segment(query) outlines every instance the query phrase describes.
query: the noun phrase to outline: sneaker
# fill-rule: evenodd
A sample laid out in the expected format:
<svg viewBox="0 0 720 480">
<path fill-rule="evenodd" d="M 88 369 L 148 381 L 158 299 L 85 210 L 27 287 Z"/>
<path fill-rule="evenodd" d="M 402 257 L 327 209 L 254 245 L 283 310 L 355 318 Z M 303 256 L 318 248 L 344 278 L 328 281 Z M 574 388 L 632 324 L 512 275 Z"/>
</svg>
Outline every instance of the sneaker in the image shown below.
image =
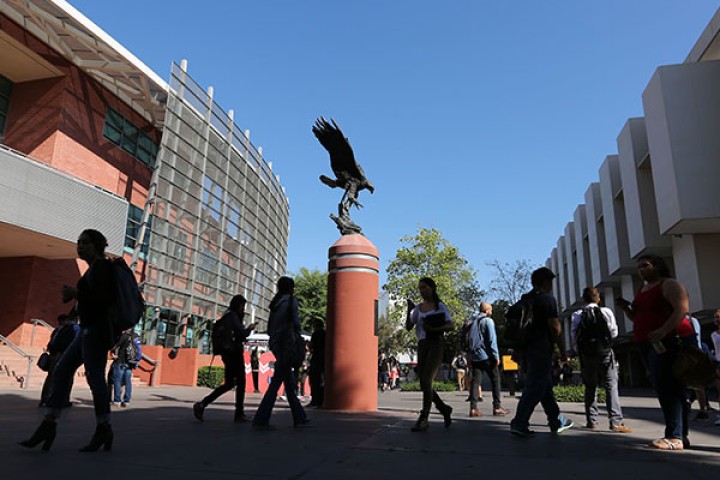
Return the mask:
<svg viewBox="0 0 720 480">
<path fill-rule="evenodd" d="M 589 430 L 596 431 L 600 429 L 599 425 L 596 423 L 594 423 L 588 422 L 585 427 L 585 428 Z M 612 430 L 612 427 L 611 428 Z"/>
<path fill-rule="evenodd" d="M 121 404 L 121 402 L 112 402 L 112 405 L 116 407 L 119 407 Z"/>
<path fill-rule="evenodd" d="M 561 415 L 558 418 L 559 424 L 557 428 L 551 428 L 552 433 L 559 434 L 573 427 L 574 423 L 569 419 Z"/>
<path fill-rule="evenodd" d="M 526 428 L 527 429 L 523 429 L 512 427 L 511 425 L 510 433 L 518 437 L 525 438 L 530 438 L 534 436 L 535 432 Z"/>
<path fill-rule="evenodd" d="M 699 411 L 696 415 L 694 419 L 696 421 L 704 421 L 709 419 L 709 416 L 707 412 L 703 411 Z"/>
<path fill-rule="evenodd" d="M 203 402 L 198 402 L 194 404 L 193 405 L 193 412 L 194 416 L 198 421 L 202 422 L 203 420 L 204 411 L 205 407 L 202 403 Z"/>
</svg>

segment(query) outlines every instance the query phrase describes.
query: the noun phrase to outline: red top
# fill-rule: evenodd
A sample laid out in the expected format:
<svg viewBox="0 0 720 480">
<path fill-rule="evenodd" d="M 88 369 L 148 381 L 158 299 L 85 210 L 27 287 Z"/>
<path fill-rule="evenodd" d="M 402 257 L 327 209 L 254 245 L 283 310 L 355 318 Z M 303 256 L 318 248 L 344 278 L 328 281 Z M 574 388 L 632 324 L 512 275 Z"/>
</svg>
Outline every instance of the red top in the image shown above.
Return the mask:
<svg viewBox="0 0 720 480">
<path fill-rule="evenodd" d="M 634 326 L 633 337 L 636 342 L 647 342 L 649 333 L 661 327 L 668 319 L 671 315 L 673 311 L 672 305 L 666 300 L 662 294 L 662 286 L 663 282 L 643 292 L 642 289 L 638 291 L 632 303 L 632 309 L 634 313 Z M 666 338 L 676 335 L 681 337 L 692 336 L 695 332 L 687 318 L 684 318 L 679 325 L 664 338 Z"/>
</svg>

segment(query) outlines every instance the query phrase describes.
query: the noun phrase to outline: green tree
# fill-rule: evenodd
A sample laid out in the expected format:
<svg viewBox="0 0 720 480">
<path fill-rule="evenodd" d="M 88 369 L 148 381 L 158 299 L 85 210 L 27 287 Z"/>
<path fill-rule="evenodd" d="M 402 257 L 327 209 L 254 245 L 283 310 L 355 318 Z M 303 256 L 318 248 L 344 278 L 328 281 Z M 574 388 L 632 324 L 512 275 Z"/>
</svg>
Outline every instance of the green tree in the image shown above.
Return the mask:
<svg viewBox="0 0 720 480">
<path fill-rule="evenodd" d="M 406 236 L 401 239 L 402 246 L 397 250 L 395 257 L 390 263 L 387 270 L 387 282 L 382 287 L 390 296 L 391 304 L 386 321 L 378 333 L 383 335 L 379 344 L 405 350 L 414 349 L 416 345 L 414 334 L 405 330 L 406 304 L 405 299 L 412 298 L 416 304 L 420 302 L 417 286 L 419 279 L 426 276 L 433 278 L 437 284 L 439 297 L 447 305 L 457 329 L 446 335 L 446 345 L 445 354 L 448 359 L 455 354 L 459 345 L 458 333 L 461 325 L 477 308 L 477 303 L 484 294 L 477 285 L 476 273 L 458 249 L 442 236 L 439 230 L 419 227 L 416 234 Z"/>
<path fill-rule="evenodd" d="M 325 320 L 327 307 L 327 273 L 319 270 L 311 270 L 303 267 L 294 275 L 295 285 L 295 295 L 298 299 L 301 328 L 306 331 L 312 331 L 312 321 L 316 319 Z"/>
</svg>

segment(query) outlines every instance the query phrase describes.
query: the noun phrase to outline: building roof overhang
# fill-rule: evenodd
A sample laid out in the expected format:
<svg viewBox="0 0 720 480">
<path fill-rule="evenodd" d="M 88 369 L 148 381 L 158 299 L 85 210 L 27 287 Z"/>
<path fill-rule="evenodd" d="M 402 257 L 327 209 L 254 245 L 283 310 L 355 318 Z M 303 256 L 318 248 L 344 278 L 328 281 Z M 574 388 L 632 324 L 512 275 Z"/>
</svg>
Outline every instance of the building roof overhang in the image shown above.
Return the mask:
<svg viewBox="0 0 720 480">
<path fill-rule="evenodd" d="M 117 41 L 64 0 L 3 0 L 0 4 L 0 11 L 47 44 L 130 106 L 160 130 L 163 125 L 168 92 L 168 84 Z"/>
</svg>

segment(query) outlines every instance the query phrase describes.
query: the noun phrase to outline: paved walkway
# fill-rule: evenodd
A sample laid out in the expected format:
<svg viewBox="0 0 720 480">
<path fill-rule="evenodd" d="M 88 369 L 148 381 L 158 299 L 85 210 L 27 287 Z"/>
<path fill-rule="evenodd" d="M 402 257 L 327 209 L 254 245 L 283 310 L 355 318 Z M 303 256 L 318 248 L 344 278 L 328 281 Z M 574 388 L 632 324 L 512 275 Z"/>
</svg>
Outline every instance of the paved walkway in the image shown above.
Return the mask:
<svg viewBox="0 0 720 480">
<path fill-rule="evenodd" d="M 386 392 L 381 394 L 377 413 L 348 413 L 308 410 L 313 427 L 294 429 L 287 404 L 279 400 L 272 421 L 278 430 L 266 432 L 252 431 L 249 424 L 233 424 L 232 394 L 228 394 L 206 410 L 204 424 L 194 421 L 190 405 L 207 393 L 207 389 L 184 387 L 138 388 L 130 409 L 117 409 L 113 419 L 115 442 L 112 453 L 80 454 L 76 450 L 90 439 L 94 426 L 89 390 L 77 389 L 72 397 L 76 404 L 58 424 L 58 436 L 50 453 L 20 448 L 15 442 L 29 436 L 43 416 L 37 405 L 38 391 L 0 391 L 0 477 L 4 480 L 27 479 L 170 479 L 291 478 L 350 479 L 399 478 L 411 480 L 424 479 L 504 478 L 593 479 L 631 478 L 635 480 L 669 478 L 720 479 L 720 429 L 711 422 L 694 422 L 691 434 L 692 450 L 677 452 L 657 452 L 644 446 L 662 433 L 661 416 L 655 397 L 636 395 L 622 397 L 627 424 L 635 431 L 631 434 L 592 432 L 577 427 L 556 437 L 548 433 L 541 410 L 533 418 L 533 427 L 539 434 L 528 440 L 509 435 L 509 419 L 491 416 L 469 419 L 464 393 L 440 394 L 455 408 L 453 426 L 445 431 L 440 415 L 431 415 L 431 429 L 424 433 L 410 433 L 421 400 L 418 393 Z M 580 425 L 584 424 L 582 404 L 561 404 L 563 412 Z M 252 413 L 260 401 L 260 395 L 248 394 L 247 410 Z M 516 398 L 506 397 L 504 407 L 515 410 Z M 483 413 L 490 414 L 488 400 L 480 405 Z"/>
</svg>

